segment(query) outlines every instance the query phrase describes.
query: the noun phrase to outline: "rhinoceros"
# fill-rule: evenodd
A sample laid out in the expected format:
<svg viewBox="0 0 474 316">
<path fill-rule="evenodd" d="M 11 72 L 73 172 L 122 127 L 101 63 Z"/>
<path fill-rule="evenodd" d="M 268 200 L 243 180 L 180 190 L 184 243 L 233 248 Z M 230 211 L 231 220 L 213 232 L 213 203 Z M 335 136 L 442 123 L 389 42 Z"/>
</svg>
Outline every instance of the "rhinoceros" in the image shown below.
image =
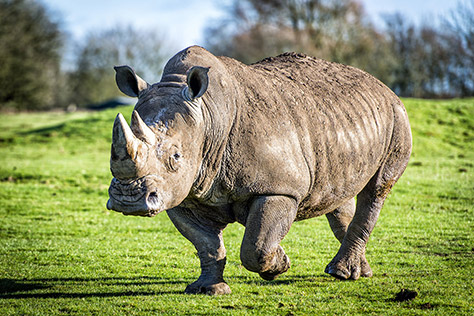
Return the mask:
<svg viewBox="0 0 474 316">
<path fill-rule="evenodd" d="M 272 280 L 289 269 L 290 261 L 280 244 L 294 222 L 325 214 L 333 233 L 342 245 L 324 272 L 341 279 L 355 279 L 372 276 L 372 272 L 365 256 L 367 243 L 388 193 L 405 170 L 411 153 L 412 139 L 407 113 L 400 99 L 388 88 L 372 76 L 358 69 L 296 53 L 286 53 L 248 65 L 227 57 L 217 57 L 199 46 L 192 46 L 179 52 L 166 63 L 160 82 L 151 85 L 141 78 L 128 66 L 115 66 L 117 87 L 126 95 L 138 98 L 129 125 L 120 113 L 114 121 L 110 164 L 112 175 L 107 208 L 128 215 L 153 216 L 165 210 L 178 231 L 194 245 L 200 260 L 201 276 L 185 289 L 185 293 L 224 294 L 232 292 L 223 277 L 226 255 L 223 239 L 223 229 L 230 223 L 238 222 L 246 227 L 240 250 L 240 259 L 245 268 L 260 275 L 264 280 Z"/>
</svg>

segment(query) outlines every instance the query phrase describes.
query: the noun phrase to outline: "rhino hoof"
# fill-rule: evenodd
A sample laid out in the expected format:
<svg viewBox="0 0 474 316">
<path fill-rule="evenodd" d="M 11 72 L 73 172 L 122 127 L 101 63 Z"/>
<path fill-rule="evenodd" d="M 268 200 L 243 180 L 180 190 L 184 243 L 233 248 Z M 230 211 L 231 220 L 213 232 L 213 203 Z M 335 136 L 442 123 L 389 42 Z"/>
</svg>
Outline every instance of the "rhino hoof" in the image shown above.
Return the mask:
<svg viewBox="0 0 474 316">
<path fill-rule="evenodd" d="M 260 277 L 261 277 L 265 280 L 270 281 L 275 279 L 280 275 L 284 273 L 289 270 L 290 266 L 291 266 L 289 257 L 283 252 L 283 256 L 281 261 L 279 262 L 278 266 L 271 270 L 263 271 L 264 272 L 259 272 Z"/>
<path fill-rule="evenodd" d="M 259 273 L 260 277 L 264 279 L 265 280 L 270 281 L 275 279 L 282 273 L 278 272 L 272 272 L 274 273 L 268 272 L 263 272 Z"/>
<path fill-rule="evenodd" d="M 363 257 L 361 263 L 361 277 L 372 277 L 373 275 L 371 268 L 369 264 L 365 258 L 366 257 Z"/>
<path fill-rule="evenodd" d="M 196 282 L 187 286 L 186 291 L 185 289 L 185 294 L 198 294 L 215 295 L 219 295 L 230 294 L 231 290 L 227 283 L 223 282 L 218 283 L 214 284 L 204 285 L 197 285 Z"/>
<path fill-rule="evenodd" d="M 369 264 L 366 259 L 364 254 L 359 260 L 338 260 L 335 258 L 326 266 L 325 272 L 339 279 L 344 280 L 350 279 L 355 280 L 359 279 L 359 277 L 372 277 L 372 271 Z"/>
<path fill-rule="evenodd" d="M 335 267 L 331 267 L 328 265 L 325 270 L 325 273 L 327 273 L 338 279 L 345 280 L 349 279 L 351 276 L 351 275 L 348 270 L 344 269 L 338 269 Z"/>
<path fill-rule="evenodd" d="M 327 273 L 339 279 L 344 280 L 350 279 L 352 280 L 356 280 L 360 277 L 372 277 L 373 274 L 369 264 L 365 256 L 365 252 L 359 257 L 354 255 L 350 255 L 345 257 L 337 255 L 327 266 L 325 269 L 325 273 Z"/>
</svg>

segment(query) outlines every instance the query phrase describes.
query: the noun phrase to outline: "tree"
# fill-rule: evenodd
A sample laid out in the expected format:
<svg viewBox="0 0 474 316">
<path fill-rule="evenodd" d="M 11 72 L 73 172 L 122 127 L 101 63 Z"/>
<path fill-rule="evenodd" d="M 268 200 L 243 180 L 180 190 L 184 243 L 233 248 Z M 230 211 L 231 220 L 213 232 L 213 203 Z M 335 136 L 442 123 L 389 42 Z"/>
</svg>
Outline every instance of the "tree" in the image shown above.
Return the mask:
<svg viewBox="0 0 474 316">
<path fill-rule="evenodd" d="M 385 83 L 401 96 L 428 97 L 474 96 L 474 0 L 465 0 L 459 3 L 457 8 L 439 25 L 437 20 L 417 26 L 400 14 L 386 16 L 386 27 L 381 30 L 375 28 L 368 19 L 359 1 L 351 0 L 233 0 L 227 10 L 227 17 L 207 30 L 207 46 L 212 52 L 233 57 L 247 63 L 255 62 L 260 59 L 287 51 L 296 51 L 324 59 L 354 66 L 369 72 Z"/>
<path fill-rule="evenodd" d="M 288 51 L 296 51 L 305 53 L 309 55 L 347 64 L 362 68 L 382 79 L 388 76 L 388 66 L 390 62 L 388 46 L 383 35 L 379 34 L 367 18 L 362 7 L 359 2 L 352 0 L 341 0 L 337 1 L 323 0 L 234 0 L 228 10 L 228 16 L 215 26 L 208 28 L 207 33 L 207 47 L 216 54 L 228 55 L 247 63 L 251 63 L 266 57 Z"/>
<path fill-rule="evenodd" d="M 167 59 L 169 50 L 162 36 L 153 31 L 139 31 L 130 26 L 118 27 L 98 32 L 90 33 L 82 44 L 78 45 L 75 70 L 70 75 L 70 82 L 72 89 L 71 102 L 82 106 L 105 101 L 121 94 L 115 85 L 113 66 L 127 64 L 133 67 L 140 76 L 148 80 L 157 80 L 162 70 L 163 64 Z"/>
<path fill-rule="evenodd" d="M 448 78 L 451 86 L 454 91 L 456 96 L 474 96 L 474 0 L 468 0 L 464 2 L 459 2 L 456 9 L 452 11 L 450 15 L 443 20 L 443 25 L 446 31 L 445 36 L 445 46 L 449 48 L 452 53 L 450 56 L 450 65 L 447 71 Z"/>
<path fill-rule="evenodd" d="M 400 14 L 391 15 L 386 17 L 386 35 L 393 55 L 396 59 L 392 69 L 392 77 L 386 82 L 398 95 L 416 97 L 461 97 L 474 96 L 474 1 L 464 3 L 460 2 L 455 10 L 451 12 L 450 16 L 442 19 L 441 27 L 427 23 L 417 26 L 408 21 Z"/>
<path fill-rule="evenodd" d="M 19 110 L 36 109 L 42 109 L 53 106 L 55 102 L 57 77 L 60 70 L 60 51 L 62 44 L 62 35 L 57 21 L 53 19 L 45 7 L 36 1 L 28 0 L 0 0 L 0 58 L 1 62 L 0 71 L 0 109 L 15 109 Z"/>
</svg>

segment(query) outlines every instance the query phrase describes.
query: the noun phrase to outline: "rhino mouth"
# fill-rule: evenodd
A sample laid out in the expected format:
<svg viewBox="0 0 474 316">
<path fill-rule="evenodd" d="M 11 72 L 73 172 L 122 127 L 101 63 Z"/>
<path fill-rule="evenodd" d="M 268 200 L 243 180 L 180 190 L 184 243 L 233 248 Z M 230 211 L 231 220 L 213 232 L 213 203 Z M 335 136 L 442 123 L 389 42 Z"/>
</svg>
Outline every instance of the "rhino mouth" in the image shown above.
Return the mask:
<svg viewBox="0 0 474 316">
<path fill-rule="evenodd" d="M 120 180 L 113 177 L 109 190 L 109 199 L 107 203 L 107 209 L 123 213 L 125 215 L 152 217 L 164 210 L 163 203 L 159 193 L 150 184 L 150 180 L 154 180 L 146 176 L 135 180 Z"/>
</svg>

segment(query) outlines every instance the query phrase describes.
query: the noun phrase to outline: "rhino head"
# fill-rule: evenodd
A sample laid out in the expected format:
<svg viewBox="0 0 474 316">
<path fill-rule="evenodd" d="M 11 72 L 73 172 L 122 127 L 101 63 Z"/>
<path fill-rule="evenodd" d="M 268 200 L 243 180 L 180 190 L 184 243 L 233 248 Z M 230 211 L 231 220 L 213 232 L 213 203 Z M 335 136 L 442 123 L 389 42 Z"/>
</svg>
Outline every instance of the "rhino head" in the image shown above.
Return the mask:
<svg viewBox="0 0 474 316">
<path fill-rule="evenodd" d="M 201 96 L 206 92 L 208 84 L 207 67 L 192 67 L 185 75 L 175 77 L 183 79 L 150 85 L 142 79 L 128 66 L 115 67 L 117 85 L 122 92 L 129 96 L 138 98 L 129 126 L 122 114 L 118 114 L 113 125 L 113 137 L 111 149 L 110 167 L 113 177 L 109 190 L 108 209 L 120 212 L 126 215 L 153 216 L 160 212 L 177 206 L 187 197 L 198 173 L 202 158 L 203 121 L 201 107 L 202 103 Z"/>
</svg>

